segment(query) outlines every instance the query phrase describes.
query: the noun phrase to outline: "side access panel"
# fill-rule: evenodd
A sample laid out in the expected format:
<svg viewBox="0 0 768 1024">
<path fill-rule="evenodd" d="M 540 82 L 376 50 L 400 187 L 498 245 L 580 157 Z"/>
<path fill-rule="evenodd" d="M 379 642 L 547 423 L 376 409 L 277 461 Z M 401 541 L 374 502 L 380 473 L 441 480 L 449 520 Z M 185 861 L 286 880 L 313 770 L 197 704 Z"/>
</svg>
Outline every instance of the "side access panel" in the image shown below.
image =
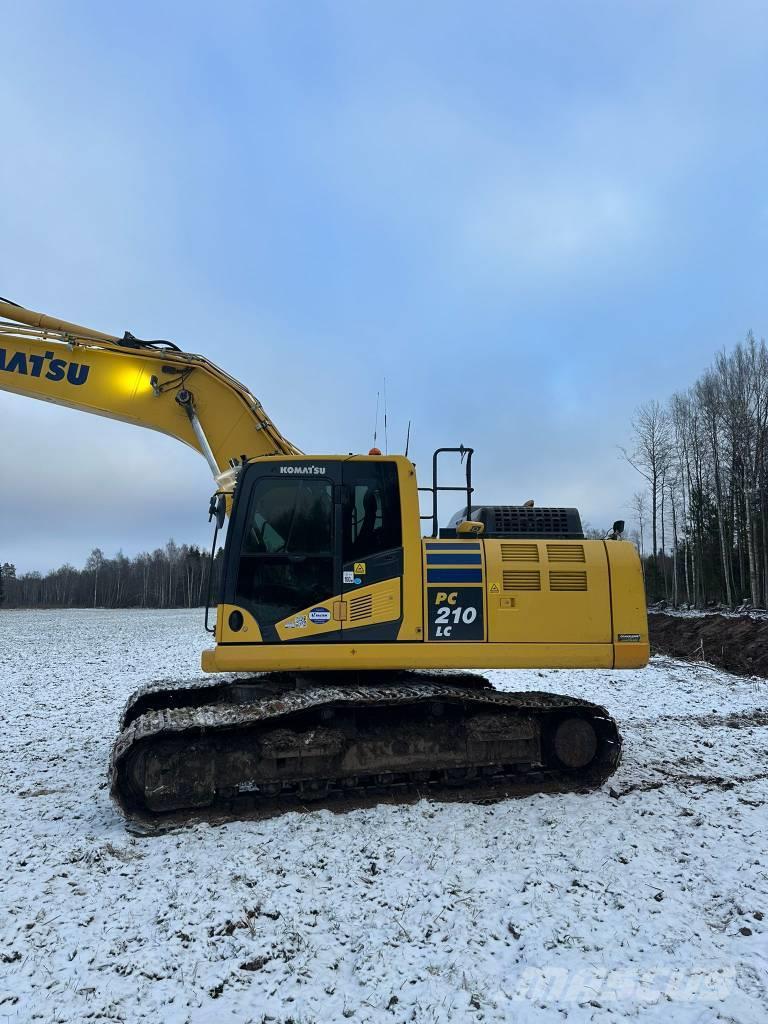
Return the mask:
<svg viewBox="0 0 768 1024">
<path fill-rule="evenodd" d="M 602 541 L 518 541 L 485 540 L 485 574 L 488 597 L 488 640 L 493 643 L 612 644 L 611 588 L 605 545 Z"/>
<path fill-rule="evenodd" d="M 641 563 L 635 546 L 627 542 L 606 542 L 606 550 L 610 567 L 615 659 L 615 668 L 641 668 L 648 663 L 650 653 L 645 591 Z"/>
</svg>

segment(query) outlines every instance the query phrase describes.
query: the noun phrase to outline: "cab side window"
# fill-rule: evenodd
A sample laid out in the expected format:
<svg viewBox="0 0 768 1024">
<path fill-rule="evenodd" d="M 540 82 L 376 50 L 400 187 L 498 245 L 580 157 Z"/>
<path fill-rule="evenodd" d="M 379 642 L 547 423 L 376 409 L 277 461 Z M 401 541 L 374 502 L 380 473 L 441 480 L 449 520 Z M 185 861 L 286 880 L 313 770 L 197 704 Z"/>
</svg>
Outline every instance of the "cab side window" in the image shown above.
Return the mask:
<svg viewBox="0 0 768 1024">
<path fill-rule="evenodd" d="M 344 464 L 344 482 L 347 489 L 348 499 L 343 511 L 343 563 L 362 560 L 379 552 L 399 548 L 402 544 L 401 515 L 396 465 L 389 463 L 357 463 Z"/>
</svg>

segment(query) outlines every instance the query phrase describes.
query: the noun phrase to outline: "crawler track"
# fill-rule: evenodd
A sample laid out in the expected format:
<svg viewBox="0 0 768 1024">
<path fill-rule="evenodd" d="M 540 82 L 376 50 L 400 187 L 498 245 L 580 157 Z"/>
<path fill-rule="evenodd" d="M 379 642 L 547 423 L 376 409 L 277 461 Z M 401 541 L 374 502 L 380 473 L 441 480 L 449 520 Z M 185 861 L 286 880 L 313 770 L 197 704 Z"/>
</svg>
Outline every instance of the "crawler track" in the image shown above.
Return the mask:
<svg viewBox="0 0 768 1024">
<path fill-rule="evenodd" d="M 554 789 L 578 790 L 598 787 L 618 767 L 622 738 L 604 707 L 564 696 L 536 692 L 502 693 L 480 676 L 464 674 L 388 674 L 384 677 L 355 676 L 352 683 L 331 685 L 315 677 L 266 676 L 226 683 L 149 687 L 135 693 L 126 707 L 111 761 L 111 793 L 132 824 L 147 831 L 172 826 L 201 814 L 219 819 L 304 806 L 309 800 L 402 798 L 409 793 L 444 792 L 471 799 L 492 791 L 509 796 Z"/>
</svg>

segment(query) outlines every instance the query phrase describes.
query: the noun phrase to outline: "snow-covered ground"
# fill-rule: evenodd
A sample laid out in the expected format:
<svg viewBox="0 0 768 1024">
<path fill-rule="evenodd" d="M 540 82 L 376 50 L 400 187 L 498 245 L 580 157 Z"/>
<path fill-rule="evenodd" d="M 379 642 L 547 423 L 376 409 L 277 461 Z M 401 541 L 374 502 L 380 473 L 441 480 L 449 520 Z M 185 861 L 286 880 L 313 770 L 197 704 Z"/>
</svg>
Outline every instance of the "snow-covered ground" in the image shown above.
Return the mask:
<svg viewBox="0 0 768 1024">
<path fill-rule="evenodd" d="M 768 683 L 659 659 L 641 673 L 559 671 L 491 674 L 501 689 L 548 688 L 603 702 L 617 715 L 626 740 L 623 765 L 602 791 L 589 795 L 550 795 L 485 805 L 422 802 L 337 813 L 323 810 L 214 827 L 201 825 L 147 840 L 130 837 L 108 797 L 105 772 L 120 707 L 131 690 L 148 679 L 197 676 L 199 652 L 206 642 L 199 612 L 3 612 L 0 617 L 0 1022 L 150 1021 L 154 1024 L 277 1022 L 535 1021 L 764 1022 L 768 1013 Z"/>
</svg>

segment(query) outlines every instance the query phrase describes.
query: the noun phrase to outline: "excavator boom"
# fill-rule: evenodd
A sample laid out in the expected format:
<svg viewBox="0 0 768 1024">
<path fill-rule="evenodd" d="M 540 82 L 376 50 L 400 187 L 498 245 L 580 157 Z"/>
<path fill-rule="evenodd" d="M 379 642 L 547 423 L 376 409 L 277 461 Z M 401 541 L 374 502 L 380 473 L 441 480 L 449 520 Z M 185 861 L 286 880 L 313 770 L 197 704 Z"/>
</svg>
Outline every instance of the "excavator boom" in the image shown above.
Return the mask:
<svg viewBox="0 0 768 1024">
<path fill-rule="evenodd" d="M 204 357 L 184 352 L 168 342 L 142 342 L 128 333 L 121 338 L 37 313 L 5 300 L 0 304 L 0 369 L 0 389 L 149 428 L 173 436 L 205 456 L 217 482 L 226 486 L 229 470 L 246 458 L 271 455 L 296 455 L 302 453 L 283 436 L 250 391 Z"/>
</svg>

